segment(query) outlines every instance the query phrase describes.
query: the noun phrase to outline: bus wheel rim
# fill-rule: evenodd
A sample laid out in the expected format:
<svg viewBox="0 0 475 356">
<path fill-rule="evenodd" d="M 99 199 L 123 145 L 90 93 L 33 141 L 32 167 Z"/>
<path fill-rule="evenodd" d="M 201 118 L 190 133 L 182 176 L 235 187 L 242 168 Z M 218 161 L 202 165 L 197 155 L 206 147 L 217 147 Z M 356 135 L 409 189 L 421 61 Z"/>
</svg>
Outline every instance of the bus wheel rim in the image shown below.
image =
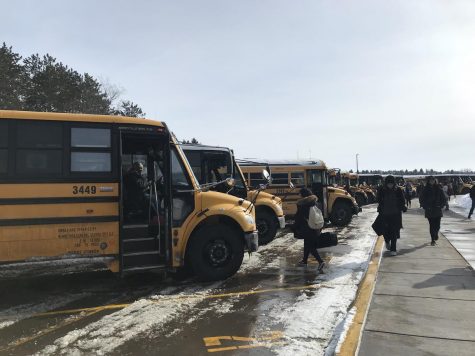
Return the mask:
<svg viewBox="0 0 475 356">
<path fill-rule="evenodd" d="M 224 241 L 219 240 L 215 240 L 210 243 L 205 250 L 206 257 L 212 266 L 219 267 L 217 266 L 222 266 L 229 260 L 230 256 L 230 249 Z"/>
<path fill-rule="evenodd" d="M 256 223 L 257 229 L 259 234 L 261 235 L 265 235 L 269 231 L 269 227 L 266 221 L 264 220 L 257 220 Z"/>
</svg>

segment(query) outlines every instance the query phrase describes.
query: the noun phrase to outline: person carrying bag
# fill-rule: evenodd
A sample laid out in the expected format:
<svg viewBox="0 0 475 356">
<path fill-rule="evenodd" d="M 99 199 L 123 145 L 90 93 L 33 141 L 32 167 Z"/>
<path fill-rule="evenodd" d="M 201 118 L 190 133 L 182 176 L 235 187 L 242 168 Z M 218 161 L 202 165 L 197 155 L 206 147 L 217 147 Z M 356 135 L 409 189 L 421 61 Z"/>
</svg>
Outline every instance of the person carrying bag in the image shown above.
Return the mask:
<svg viewBox="0 0 475 356">
<path fill-rule="evenodd" d="M 401 188 L 396 185 L 395 179 L 392 175 L 388 175 L 385 179 L 383 186 L 378 189 L 377 197 L 378 205 L 378 215 L 372 227 L 378 236 L 383 235 L 385 240 L 386 249 L 390 251 L 390 256 L 396 256 L 397 254 L 396 244 L 402 227 L 402 212 L 406 212 L 407 208 L 405 202 L 404 194 Z"/>
<path fill-rule="evenodd" d="M 300 266 L 307 266 L 308 255 L 312 254 L 319 263 L 318 268 L 319 273 L 323 270 L 325 263 L 318 253 L 316 246 L 317 240 L 324 225 L 324 221 L 323 216 L 320 210 L 316 205 L 318 199 L 311 191 L 306 188 L 302 188 L 300 191 L 301 199 L 297 201 L 297 211 L 292 229 L 296 238 L 304 239 L 304 253 L 303 258 L 299 263 Z"/>
</svg>

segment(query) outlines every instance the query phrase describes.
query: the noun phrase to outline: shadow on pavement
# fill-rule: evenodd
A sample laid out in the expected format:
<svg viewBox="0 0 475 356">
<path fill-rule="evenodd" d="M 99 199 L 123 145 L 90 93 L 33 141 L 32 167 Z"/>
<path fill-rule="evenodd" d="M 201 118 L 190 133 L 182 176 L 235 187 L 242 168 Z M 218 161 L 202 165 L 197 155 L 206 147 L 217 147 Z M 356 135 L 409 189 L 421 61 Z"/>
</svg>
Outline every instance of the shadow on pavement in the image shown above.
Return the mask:
<svg viewBox="0 0 475 356">
<path fill-rule="evenodd" d="M 475 283 L 466 283 L 461 282 L 459 278 L 455 278 L 455 276 L 459 276 L 464 278 L 464 273 L 466 274 L 468 270 L 466 267 L 452 268 L 445 270 L 441 273 L 439 273 L 424 281 L 413 285 L 414 288 L 419 289 L 430 288 L 440 286 L 446 286 L 446 290 L 454 291 L 459 290 L 468 290 L 475 289 Z M 465 276 L 465 278 L 470 278 L 470 281 L 472 282 L 473 276 Z M 440 278 L 443 277 L 447 277 L 448 274 L 451 278 Z"/>
<path fill-rule="evenodd" d="M 398 250 L 398 255 L 402 255 L 409 254 L 418 250 L 421 249 L 428 247 L 431 247 L 429 242 L 428 242 L 421 245 L 410 248 L 403 248 Z M 385 256 L 388 252 L 389 251 L 385 251 Z"/>
</svg>

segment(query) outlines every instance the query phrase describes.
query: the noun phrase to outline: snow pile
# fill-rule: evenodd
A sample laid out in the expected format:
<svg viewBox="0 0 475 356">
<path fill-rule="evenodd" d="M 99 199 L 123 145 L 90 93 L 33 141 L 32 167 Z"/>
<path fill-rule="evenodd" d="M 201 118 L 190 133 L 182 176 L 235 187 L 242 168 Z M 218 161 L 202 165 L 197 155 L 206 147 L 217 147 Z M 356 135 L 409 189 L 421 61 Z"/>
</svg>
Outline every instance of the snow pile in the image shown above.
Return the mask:
<svg viewBox="0 0 475 356">
<path fill-rule="evenodd" d="M 267 245 L 260 246 L 257 252 L 253 252 L 249 258 L 247 254 L 244 258 L 243 263 L 238 273 L 244 273 L 258 269 L 275 269 L 280 267 L 285 256 L 279 256 L 277 252 L 273 253 L 274 251 L 278 251 L 284 248 L 289 253 L 303 250 L 303 240 L 295 239 L 292 233 L 288 233 L 283 236 L 277 238 Z"/>
<path fill-rule="evenodd" d="M 337 325 L 334 332 L 334 336 L 325 351 L 325 356 L 332 356 L 341 352 L 341 347 L 345 341 L 346 335 L 349 329 L 352 324 L 357 311 L 356 307 L 353 307 L 348 313 L 341 323 Z"/>
<path fill-rule="evenodd" d="M 377 237 L 372 230 L 371 225 L 375 218 L 376 214 L 375 208 L 369 208 L 364 216 L 356 218 L 349 229 L 346 229 L 339 234 L 342 238 L 347 231 L 354 231 L 355 237 L 346 240 L 349 247 L 348 253 L 333 257 L 325 274 L 317 276 L 313 283 L 320 284 L 321 288 L 308 292 L 302 292 L 297 300 L 285 302 L 274 302 L 269 311 L 263 311 L 262 325 L 256 325 L 256 330 L 271 330 L 274 324 L 283 326 L 286 345 L 275 349 L 274 352 L 279 355 L 288 355 L 292 354 L 303 355 L 323 355 L 330 340 L 334 340 L 333 349 L 340 342 L 346 332 L 349 322 L 352 318 L 354 311 L 349 311 L 350 305 L 354 300 L 360 283 L 368 266 L 375 242 Z M 335 247 L 335 253 L 339 247 Z"/>
<path fill-rule="evenodd" d="M 449 203 L 451 209 L 458 213 L 460 213 L 467 216 L 472 205 L 472 199 L 471 199 L 469 194 L 465 194 L 467 195 L 460 195 L 455 198 L 455 200 L 451 200 Z"/>
</svg>

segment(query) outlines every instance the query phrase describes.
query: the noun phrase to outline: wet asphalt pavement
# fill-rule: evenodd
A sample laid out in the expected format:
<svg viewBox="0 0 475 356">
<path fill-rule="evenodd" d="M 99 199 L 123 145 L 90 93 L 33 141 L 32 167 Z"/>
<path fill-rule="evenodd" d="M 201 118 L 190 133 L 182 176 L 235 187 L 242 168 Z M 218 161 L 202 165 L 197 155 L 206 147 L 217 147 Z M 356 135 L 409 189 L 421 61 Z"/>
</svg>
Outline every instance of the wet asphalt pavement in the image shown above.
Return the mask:
<svg viewBox="0 0 475 356">
<path fill-rule="evenodd" d="M 332 339 L 335 328 L 345 317 L 372 250 L 375 236 L 367 233 L 376 214 L 374 206 L 365 208 L 349 227 L 338 230 L 340 245 L 320 251 L 323 257 L 328 263 L 328 269 L 321 275 L 316 270 L 317 263 L 313 261 L 305 268 L 295 266 L 301 258 L 303 243 L 285 232 L 250 258 L 246 255 L 241 270 L 227 281 L 203 284 L 193 280 L 175 281 L 156 273 L 138 274 L 121 279 L 106 271 L 76 272 L 62 273 L 62 266 L 43 267 L 38 271 L 10 274 L 0 269 L 0 355 L 118 354 L 123 355 L 205 355 L 210 354 L 245 355 L 303 354 L 307 352 L 322 354 Z"/>
</svg>

